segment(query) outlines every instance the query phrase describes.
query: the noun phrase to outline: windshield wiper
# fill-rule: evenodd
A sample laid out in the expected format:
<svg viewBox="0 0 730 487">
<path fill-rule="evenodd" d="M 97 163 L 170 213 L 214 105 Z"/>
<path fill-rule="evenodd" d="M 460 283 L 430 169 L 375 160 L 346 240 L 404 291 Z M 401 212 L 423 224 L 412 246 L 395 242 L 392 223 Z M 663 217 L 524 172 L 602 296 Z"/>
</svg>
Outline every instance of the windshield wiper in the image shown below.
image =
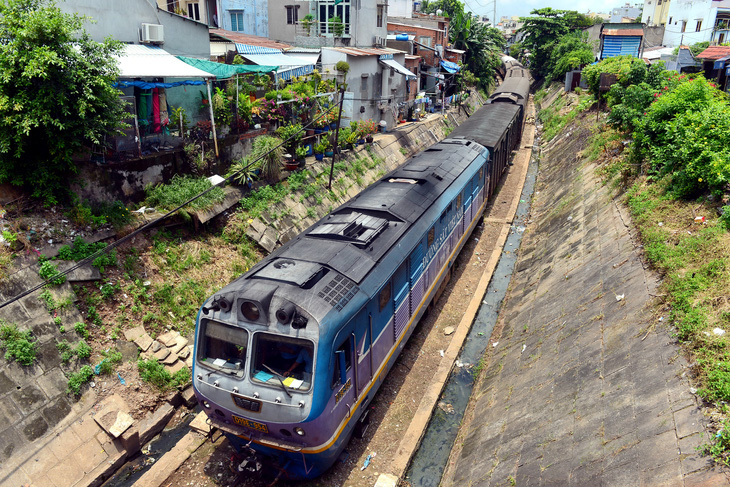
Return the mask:
<svg viewBox="0 0 730 487">
<path fill-rule="evenodd" d="M 262 363 L 262 366 L 266 368 L 268 370 L 273 374 L 275 375 L 281 385 L 282 388 L 289 398 L 293 397 L 288 391 L 286 387 L 281 378 L 282 376 L 274 370 L 266 365 Z"/>
</svg>

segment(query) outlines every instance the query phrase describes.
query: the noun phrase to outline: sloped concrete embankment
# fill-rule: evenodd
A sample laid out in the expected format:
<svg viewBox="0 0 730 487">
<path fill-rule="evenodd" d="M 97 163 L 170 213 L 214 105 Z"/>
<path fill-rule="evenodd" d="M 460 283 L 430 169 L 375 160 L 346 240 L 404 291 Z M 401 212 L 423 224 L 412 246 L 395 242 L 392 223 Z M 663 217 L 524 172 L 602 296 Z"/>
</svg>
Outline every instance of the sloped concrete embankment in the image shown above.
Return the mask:
<svg viewBox="0 0 730 487">
<path fill-rule="evenodd" d="M 672 334 L 649 308 L 658 277 L 644 267 L 641 248 L 631 234 L 629 215 L 595 176 L 595 165 L 583 163 L 578 156 L 591 132 L 577 123 L 544 149 L 530 223 L 520 250 L 516 270 L 494 334 L 492 352 L 476 389 L 443 485 L 461 486 L 515 485 L 726 485 L 727 477 L 695 450 L 703 441 L 703 416 L 684 376 L 687 365 Z"/>
<path fill-rule="evenodd" d="M 373 161 L 365 173 L 356 178 L 346 170 L 336 170 L 333 177 L 332 192 L 328 193 L 326 187 L 330 162 L 328 158 L 325 162 L 309 163 L 307 167 L 312 175 L 308 182 L 313 182 L 316 174 L 327 172 L 318 178 L 318 183 L 322 185 L 321 194 L 308 196 L 293 193 L 271 207 L 271 209 L 252 221 L 246 232 L 249 237 L 256 241 L 269 252 L 290 240 L 335 208 L 352 198 L 380 177 L 396 168 L 411 156 L 444 139 L 453 128 L 461 124 L 477 109 L 485 102 L 480 94 L 475 92 L 465 102 L 463 107 L 454 106 L 443 116 L 439 114 L 432 114 L 425 120 L 400 126 L 396 129 L 384 134 L 376 135 L 371 146 L 358 146 L 355 150 L 345 152 L 341 160 L 348 168 L 357 160 Z"/>
</svg>

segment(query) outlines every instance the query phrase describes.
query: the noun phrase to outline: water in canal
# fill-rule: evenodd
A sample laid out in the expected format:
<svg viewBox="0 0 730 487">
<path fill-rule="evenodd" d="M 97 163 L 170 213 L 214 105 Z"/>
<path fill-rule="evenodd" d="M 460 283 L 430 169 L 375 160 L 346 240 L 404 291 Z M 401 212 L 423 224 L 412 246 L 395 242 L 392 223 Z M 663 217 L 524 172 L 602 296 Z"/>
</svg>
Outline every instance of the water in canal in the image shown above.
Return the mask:
<svg viewBox="0 0 730 487">
<path fill-rule="evenodd" d="M 501 256 L 477 314 L 473 325 L 467 337 L 462 351 L 442 393 L 439 403 L 453 407 L 453 412 L 447 406 L 448 412 L 436 407 L 420 446 L 413 458 L 405 479 L 414 487 L 438 487 L 459 429 L 473 386 L 473 368 L 467 365 L 477 364 L 490 343 L 490 337 L 498 316 L 499 310 L 508 288 L 517 258 L 516 251 L 519 247 L 529 214 L 531 200 L 537 175 L 537 161 L 532 157 L 518 208 Z M 459 368 L 459 363 L 466 364 Z"/>
</svg>

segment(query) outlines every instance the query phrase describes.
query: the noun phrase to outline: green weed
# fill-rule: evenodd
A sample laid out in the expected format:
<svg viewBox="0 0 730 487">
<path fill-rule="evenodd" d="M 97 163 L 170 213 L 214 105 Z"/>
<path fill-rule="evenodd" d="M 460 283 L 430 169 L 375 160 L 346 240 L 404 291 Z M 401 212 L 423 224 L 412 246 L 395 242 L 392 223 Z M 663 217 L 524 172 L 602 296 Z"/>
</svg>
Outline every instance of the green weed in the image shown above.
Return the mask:
<svg viewBox="0 0 730 487">
<path fill-rule="evenodd" d="M 33 337 L 30 331 L 20 331 L 15 324 L 10 324 L 0 319 L 0 349 L 5 350 L 5 360 L 14 360 L 23 365 L 30 365 L 35 361 L 37 350 L 37 342 Z"/>
<path fill-rule="evenodd" d="M 189 369 L 184 368 L 175 373 L 174 375 L 169 373 L 162 364 L 155 359 L 145 360 L 141 358 L 138 362 L 138 368 L 141 379 L 152 384 L 162 391 L 170 390 L 181 386 L 189 382 L 191 376 Z"/>
</svg>

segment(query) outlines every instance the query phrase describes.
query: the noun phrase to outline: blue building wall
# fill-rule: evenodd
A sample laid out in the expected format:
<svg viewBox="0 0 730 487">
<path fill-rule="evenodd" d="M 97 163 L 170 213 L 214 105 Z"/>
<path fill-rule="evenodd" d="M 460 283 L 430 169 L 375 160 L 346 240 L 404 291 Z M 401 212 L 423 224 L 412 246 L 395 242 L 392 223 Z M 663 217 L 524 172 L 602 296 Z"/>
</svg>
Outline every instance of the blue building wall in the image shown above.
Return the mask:
<svg viewBox="0 0 730 487">
<path fill-rule="evenodd" d="M 222 28 L 227 30 L 264 37 L 268 37 L 269 33 L 268 26 L 269 21 L 268 16 L 268 0 L 220 0 L 220 9 L 222 17 Z"/>
</svg>

